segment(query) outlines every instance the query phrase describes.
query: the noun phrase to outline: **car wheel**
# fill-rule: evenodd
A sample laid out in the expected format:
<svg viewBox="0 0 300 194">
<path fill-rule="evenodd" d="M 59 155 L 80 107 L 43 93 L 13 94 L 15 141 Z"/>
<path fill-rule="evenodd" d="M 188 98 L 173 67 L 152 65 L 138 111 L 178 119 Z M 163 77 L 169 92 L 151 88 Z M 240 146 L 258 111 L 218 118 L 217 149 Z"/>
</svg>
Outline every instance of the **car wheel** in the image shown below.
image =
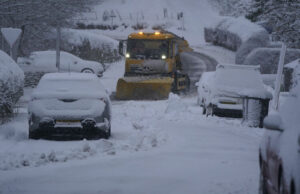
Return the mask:
<svg viewBox="0 0 300 194">
<path fill-rule="evenodd" d="M 266 189 L 266 181 L 263 175 L 263 171 L 261 168 L 260 172 L 259 187 L 259 194 L 268 194 L 267 190 Z"/>
<path fill-rule="evenodd" d="M 202 109 L 202 114 L 205 115 L 206 114 L 206 110 L 205 106 L 202 107 L 203 111 Z"/>
<path fill-rule="evenodd" d="M 29 130 L 28 138 L 31 139 L 36 139 L 34 140 L 39 139 L 39 136 L 34 132 L 30 132 Z"/>
<path fill-rule="evenodd" d="M 80 71 L 83 73 L 94 73 L 94 71 L 92 69 L 88 68 L 84 68 L 84 69 Z"/>
<path fill-rule="evenodd" d="M 279 194 L 286 194 L 284 190 L 284 184 L 283 177 L 281 174 L 279 181 L 279 187 L 278 191 L 279 189 Z"/>
<path fill-rule="evenodd" d="M 107 139 L 111 136 L 111 128 L 109 128 L 107 132 L 104 132 L 104 138 Z"/>
<path fill-rule="evenodd" d="M 213 110 L 213 106 L 211 104 L 207 106 L 209 107 L 206 108 L 206 116 L 210 115 L 213 116 L 214 114 Z"/>
</svg>

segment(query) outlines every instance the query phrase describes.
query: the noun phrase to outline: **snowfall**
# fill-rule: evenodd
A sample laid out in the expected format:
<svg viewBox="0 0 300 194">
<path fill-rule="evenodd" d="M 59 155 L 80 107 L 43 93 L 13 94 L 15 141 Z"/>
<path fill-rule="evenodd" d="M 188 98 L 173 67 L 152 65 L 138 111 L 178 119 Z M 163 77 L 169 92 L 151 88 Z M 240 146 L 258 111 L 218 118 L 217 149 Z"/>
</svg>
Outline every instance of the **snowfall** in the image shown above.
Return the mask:
<svg viewBox="0 0 300 194">
<path fill-rule="evenodd" d="M 21 98 L 16 109 L 18 113 L 12 121 L 0 126 L 0 194 L 16 193 L 23 194 L 57 193 L 138 194 L 180 194 L 184 193 L 221 194 L 251 194 L 258 193 L 259 174 L 258 149 L 264 130 L 257 128 L 251 128 L 241 122 L 241 119 L 233 119 L 202 116 L 202 109 L 197 103 L 197 93 L 192 93 L 185 96 L 171 94 L 167 100 L 149 101 L 112 101 L 112 135 L 110 139 L 69 141 L 29 140 L 28 135 L 27 107 L 33 88 L 25 88 L 24 94 Z M 204 43 L 203 28 L 219 19 L 217 11 L 211 8 L 205 0 L 193 1 L 187 6 L 180 1 L 166 0 L 163 3 L 169 3 L 175 11 L 182 9 L 191 10 L 186 12 L 192 20 L 186 21 L 186 31 L 182 32 L 194 49 L 215 58 L 219 63 L 234 63 L 234 53 L 221 48 L 208 45 Z M 124 75 L 124 60 L 110 64 L 100 80 L 110 93 L 115 91 L 117 80 Z M 125 2 L 123 10 L 135 4 L 150 15 L 149 5 L 143 6 L 138 0 L 134 0 L 131 4 Z M 106 1 L 102 6 L 115 6 L 122 0 Z M 126 31 L 110 33 L 110 37 L 124 35 L 130 33 Z M 153 4 L 159 6 L 160 1 L 156 0 Z"/>
</svg>

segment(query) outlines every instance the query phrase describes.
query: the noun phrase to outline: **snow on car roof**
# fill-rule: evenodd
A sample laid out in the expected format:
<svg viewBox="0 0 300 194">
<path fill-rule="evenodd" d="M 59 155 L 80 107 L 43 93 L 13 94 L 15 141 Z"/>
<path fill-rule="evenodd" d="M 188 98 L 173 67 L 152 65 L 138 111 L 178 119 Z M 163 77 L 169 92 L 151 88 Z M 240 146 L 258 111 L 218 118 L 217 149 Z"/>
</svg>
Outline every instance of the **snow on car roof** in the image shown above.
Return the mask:
<svg viewBox="0 0 300 194">
<path fill-rule="evenodd" d="M 217 92 L 226 93 L 230 95 L 235 95 L 252 97 L 259 98 L 272 98 L 272 94 L 265 89 L 262 81 L 262 77 L 259 71 L 259 66 L 233 65 L 235 64 L 221 64 L 217 66 L 215 77 L 215 87 Z"/>
<path fill-rule="evenodd" d="M 83 73 L 79 73 L 71 72 L 69 73 L 49 73 L 44 75 L 43 78 L 45 80 L 77 80 L 98 80 L 98 78 L 95 74 Z"/>
<path fill-rule="evenodd" d="M 99 78 L 95 74 L 83 73 L 50 73 L 44 75 L 41 79 L 37 87 L 32 94 L 32 98 L 98 98 L 107 97 L 107 93 Z"/>
</svg>

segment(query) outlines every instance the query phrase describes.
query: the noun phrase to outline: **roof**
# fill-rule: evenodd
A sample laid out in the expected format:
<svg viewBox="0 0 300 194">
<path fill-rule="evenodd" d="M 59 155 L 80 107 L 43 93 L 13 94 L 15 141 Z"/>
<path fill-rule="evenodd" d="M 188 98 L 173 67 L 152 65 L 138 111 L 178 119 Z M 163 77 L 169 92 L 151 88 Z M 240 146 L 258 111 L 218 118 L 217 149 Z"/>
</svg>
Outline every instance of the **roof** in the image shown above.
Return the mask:
<svg viewBox="0 0 300 194">
<path fill-rule="evenodd" d="M 48 73 L 43 76 L 43 80 L 97 80 L 98 78 L 95 74 L 87 73 L 76 73 L 72 72 L 70 73 Z"/>
<path fill-rule="evenodd" d="M 285 67 L 286 68 L 294 69 L 295 68 L 300 66 L 300 58 L 296 60 L 291 62 L 291 63 L 286 64 Z"/>
<path fill-rule="evenodd" d="M 217 68 L 232 69 L 238 69 L 253 70 L 258 70 L 258 71 L 260 70 L 260 66 L 258 64 L 257 66 L 251 65 L 245 65 L 229 64 L 219 64 L 218 63 Z"/>
<path fill-rule="evenodd" d="M 175 38 L 175 36 L 169 33 L 160 32 L 159 34 L 153 33 L 146 33 L 142 32 L 144 33 L 134 33 L 130 34 L 128 38 L 131 39 L 141 39 L 162 40 Z"/>
</svg>

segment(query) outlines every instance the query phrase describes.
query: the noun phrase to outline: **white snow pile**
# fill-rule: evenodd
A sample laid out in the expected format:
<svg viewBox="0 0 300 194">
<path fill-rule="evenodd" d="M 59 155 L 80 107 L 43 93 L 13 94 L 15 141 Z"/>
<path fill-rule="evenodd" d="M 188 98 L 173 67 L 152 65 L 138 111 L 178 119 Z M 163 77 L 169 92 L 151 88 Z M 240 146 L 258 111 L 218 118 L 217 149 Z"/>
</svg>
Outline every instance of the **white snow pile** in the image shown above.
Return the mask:
<svg viewBox="0 0 300 194">
<path fill-rule="evenodd" d="M 30 72 L 56 72 L 58 71 L 56 65 L 56 51 L 52 51 L 50 50 L 48 51 L 38 51 L 31 53 L 31 54 L 28 59 L 26 58 L 20 58 L 19 57 L 18 62 L 20 66 L 25 72 L 29 71 Z M 91 69 L 95 74 L 102 73 L 104 70 L 103 65 L 97 62 L 84 60 L 72 54 L 67 52 L 61 51 L 60 54 L 60 70 L 63 72 L 80 72 L 85 69 Z"/>
<path fill-rule="evenodd" d="M 256 34 L 262 33 L 267 34 L 266 30 L 262 27 L 242 17 L 235 18 L 231 17 L 225 17 L 218 21 L 219 22 L 214 23 L 209 27 L 205 28 L 205 38 L 206 42 L 211 42 L 216 45 L 224 46 L 224 47 L 235 51 L 241 46 L 243 42 L 247 41 L 250 37 Z"/>
<path fill-rule="evenodd" d="M 171 93 L 170 92 L 169 97 L 167 103 L 167 109 L 166 107 L 165 113 L 174 113 L 185 112 L 187 110 L 187 106 L 183 103 L 181 99 L 178 95 Z"/>
<path fill-rule="evenodd" d="M 262 74 L 276 74 L 277 72 L 277 68 L 280 54 L 281 48 L 256 48 L 247 56 L 243 64 L 246 65 L 260 65 Z M 300 58 L 300 49 L 287 49 L 286 55 L 285 58 L 285 64 L 289 63 L 299 58 Z"/>
<path fill-rule="evenodd" d="M 0 50 L 0 114 L 3 114 L 11 112 L 12 107 L 17 101 L 21 96 L 23 94 L 24 74 L 22 70 L 19 67 L 13 60 L 11 57 L 10 57 L 4 52 Z"/>
<path fill-rule="evenodd" d="M 97 33 L 97 31 L 89 30 L 66 29 L 65 29 L 62 32 L 62 36 L 63 36 L 65 41 L 66 41 L 72 45 L 83 45 L 84 41 L 88 41 L 90 44 L 92 48 L 97 48 L 101 49 L 105 47 L 107 47 L 113 50 L 118 48 L 118 41 L 115 40 L 102 34 Z"/>
</svg>

